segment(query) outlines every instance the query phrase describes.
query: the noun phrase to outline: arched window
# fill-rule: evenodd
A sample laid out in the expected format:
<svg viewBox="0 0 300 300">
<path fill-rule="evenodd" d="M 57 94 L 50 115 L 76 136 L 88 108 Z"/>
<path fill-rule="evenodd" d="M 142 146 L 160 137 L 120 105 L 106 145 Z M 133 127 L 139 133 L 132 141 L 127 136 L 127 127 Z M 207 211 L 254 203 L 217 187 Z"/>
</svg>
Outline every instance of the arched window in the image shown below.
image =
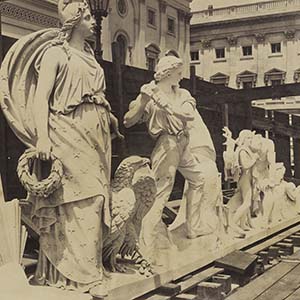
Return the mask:
<svg viewBox="0 0 300 300">
<path fill-rule="evenodd" d="M 148 69 L 149 70 L 154 71 L 159 57 L 160 51 L 159 47 L 154 44 L 149 44 L 145 49 L 146 58 L 146 62 Z"/>
<path fill-rule="evenodd" d="M 121 60 L 121 64 L 126 64 L 127 52 L 127 40 L 125 36 L 123 34 L 119 34 L 116 39 L 117 43 L 118 42 L 120 50 Z"/>
</svg>

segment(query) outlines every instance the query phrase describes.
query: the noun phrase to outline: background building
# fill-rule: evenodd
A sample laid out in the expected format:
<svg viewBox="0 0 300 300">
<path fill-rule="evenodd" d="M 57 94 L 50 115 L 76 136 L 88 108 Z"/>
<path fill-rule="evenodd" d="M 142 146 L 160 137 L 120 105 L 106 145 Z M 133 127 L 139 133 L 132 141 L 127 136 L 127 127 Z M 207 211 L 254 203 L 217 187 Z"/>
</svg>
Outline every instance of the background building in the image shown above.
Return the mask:
<svg viewBox="0 0 300 300">
<path fill-rule="evenodd" d="M 168 54 L 173 54 L 181 57 L 187 62 L 185 65 L 185 75 L 189 74 L 189 58 L 190 48 L 189 44 L 190 36 L 190 27 L 189 25 L 191 16 L 189 7 L 191 0 L 110 0 L 110 11 L 108 17 L 104 19 L 102 31 L 103 56 L 105 60 L 112 60 L 111 43 L 118 40 L 122 53 L 121 58 L 124 64 L 130 65 L 136 67 L 153 70 L 159 57 Z M 24 35 L 43 28 L 58 26 L 57 11 L 57 0 L 9 0 L 0 4 L 0 9 L 2 17 L 2 33 L 4 36 L 4 50 L 10 46 L 12 42 Z"/>
<path fill-rule="evenodd" d="M 296 82 L 300 81 L 300 0 L 278 0 L 276 1 L 262 1 L 255 3 L 214 8 L 211 4 L 204 10 L 197 11 L 197 4 L 191 6 L 194 8 L 191 23 L 191 53 L 192 65 L 196 65 L 196 74 L 205 80 L 235 88 L 243 88 Z"/>
</svg>

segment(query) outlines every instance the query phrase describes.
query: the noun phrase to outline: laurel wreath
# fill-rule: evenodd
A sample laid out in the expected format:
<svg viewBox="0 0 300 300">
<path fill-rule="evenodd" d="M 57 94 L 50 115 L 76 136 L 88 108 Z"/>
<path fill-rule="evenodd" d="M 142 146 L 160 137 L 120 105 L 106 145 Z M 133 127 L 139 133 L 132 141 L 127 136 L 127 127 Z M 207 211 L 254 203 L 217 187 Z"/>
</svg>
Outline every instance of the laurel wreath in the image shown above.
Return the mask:
<svg viewBox="0 0 300 300">
<path fill-rule="evenodd" d="M 36 159 L 36 149 L 32 149 L 30 148 L 25 151 L 19 159 L 17 168 L 17 172 L 19 179 L 21 183 L 28 193 L 34 196 L 45 197 L 45 198 L 49 196 L 61 186 L 61 182 L 63 174 L 63 166 L 60 160 L 51 152 L 50 157 L 52 164 L 50 173 L 48 177 L 40 181 L 39 182 L 31 172 L 34 160 Z"/>
</svg>

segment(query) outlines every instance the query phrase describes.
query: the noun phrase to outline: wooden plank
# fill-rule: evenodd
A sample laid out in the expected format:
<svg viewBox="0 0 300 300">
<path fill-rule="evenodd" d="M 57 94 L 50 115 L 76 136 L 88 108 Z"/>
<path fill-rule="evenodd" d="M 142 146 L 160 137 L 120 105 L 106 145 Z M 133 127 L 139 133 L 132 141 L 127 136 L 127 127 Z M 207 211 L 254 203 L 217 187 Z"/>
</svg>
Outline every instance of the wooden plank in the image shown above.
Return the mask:
<svg viewBox="0 0 300 300">
<path fill-rule="evenodd" d="M 293 148 L 294 156 L 294 177 L 296 178 L 300 178 L 300 138 L 296 139 L 294 137 L 293 141 L 294 149 Z M 294 126 L 298 126 L 299 128 L 300 122 L 300 117 L 298 116 L 292 116 L 292 125 Z"/>
<path fill-rule="evenodd" d="M 258 297 L 254 299 L 258 300 L 267 300 L 284 299 L 290 295 L 296 290 L 300 287 L 300 265 L 298 265 L 294 268 L 284 276 L 279 279 L 275 284 L 264 292 Z M 271 269 L 270 271 L 271 275 L 274 275 Z M 278 264 L 281 265 L 282 263 Z M 256 288 L 257 290 L 257 285 Z"/>
<path fill-rule="evenodd" d="M 298 226 L 293 227 L 290 229 L 279 234 L 278 234 L 271 238 L 261 243 L 256 246 L 251 248 L 252 249 L 247 250 L 248 253 L 254 254 L 259 252 L 273 245 L 291 235 L 299 231 L 300 229 L 300 225 L 296 225 Z"/>
<path fill-rule="evenodd" d="M 210 253 L 204 257 L 197 259 L 191 263 L 187 263 L 184 265 L 182 265 L 174 270 L 173 271 L 174 280 L 183 277 L 184 275 L 194 271 L 216 260 L 217 259 L 226 255 L 237 249 L 242 249 L 250 246 L 250 245 L 268 237 L 269 236 L 275 234 L 280 231 L 294 224 L 299 224 L 300 219 L 299 215 L 293 219 L 282 222 L 270 228 L 254 233 L 250 236 L 245 239 L 237 241 L 233 244 L 223 249 L 216 249 L 216 252 Z"/>
<path fill-rule="evenodd" d="M 117 113 L 116 117 L 118 118 L 119 124 L 119 128 L 121 133 L 124 133 L 123 117 L 124 115 L 124 103 L 123 88 L 123 84 L 122 67 L 121 62 L 120 47 L 118 42 L 113 42 L 112 44 L 113 74 L 113 91 L 114 103 L 117 103 Z M 119 145 L 120 146 L 116 147 L 121 160 L 125 157 L 128 156 L 126 148 L 125 141 L 119 140 Z"/>
<path fill-rule="evenodd" d="M 222 93 L 207 95 L 204 98 L 202 94 L 201 96 L 201 92 L 199 89 L 197 96 L 202 104 L 216 103 L 220 104 L 225 103 L 234 103 L 247 102 L 255 100 L 259 101 L 260 100 L 273 98 L 274 93 L 279 97 L 297 96 L 300 95 L 300 85 L 297 83 L 290 83 L 292 84 L 287 84 L 276 86 L 257 87 L 252 89 L 230 90 L 223 91 Z"/>
<path fill-rule="evenodd" d="M 0 175 L 0 205 L 5 202 L 4 191 L 3 193 L 2 179 L 1 172 Z"/>
<path fill-rule="evenodd" d="M 258 299 L 257 297 L 261 295 L 267 289 L 271 287 L 279 280 L 295 268 L 300 267 L 299 263 L 293 262 L 289 263 L 281 262 L 270 270 L 259 277 L 252 281 L 247 285 L 237 291 L 225 300 L 251 300 Z M 265 298 L 258 298 L 261 300 L 268 300 Z"/>
<path fill-rule="evenodd" d="M 218 259 L 237 249 L 242 249 L 279 232 L 290 226 L 296 224 L 300 226 L 300 216 L 278 224 L 269 229 L 262 230 L 257 232 L 250 232 L 250 236 L 243 240 L 235 240 L 232 244 L 227 247 L 201 255 L 201 251 L 199 251 L 203 245 L 203 241 L 200 239 L 196 239 L 192 241 L 191 247 L 178 253 L 176 263 L 173 264 L 173 268 L 160 267 L 156 267 L 154 276 L 143 278 L 137 274 L 131 275 L 117 274 L 119 273 L 112 274 L 111 287 L 109 300 L 123 300 L 123 295 L 127 295 L 129 299 L 134 299 L 152 291 L 169 282 L 180 282 L 180 279 L 190 273 L 198 270 Z M 205 281 L 209 276 L 212 269 L 207 269 L 207 273 L 204 273 Z M 201 276 L 199 273 L 200 278 L 194 278 L 197 282 L 201 281 Z M 181 289 L 185 290 L 184 284 Z M 185 287 L 188 288 L 188 283 Z M 285 238 L 286 236 L 280 239 L 280 240 Z"/>
<path fill-rule="evenodd" d="M 208 269 L 201 272 L 202 273 L 197 274 L 186 280 L 180 283 L 179 284 L 181 288 L 181 292 L 184 292 L 194 287 L 199 283 L 206 280 L 211 277 L 218 274 L 222 273 L 224 270 L 225 269 L 212 267 Z"/>
<path fill-rule="evenodd" d="M 287 298 L 284 300 L 299 300 L 300 298 L 300 288 L 299 288 L 294 292 Z"/>
</svg>

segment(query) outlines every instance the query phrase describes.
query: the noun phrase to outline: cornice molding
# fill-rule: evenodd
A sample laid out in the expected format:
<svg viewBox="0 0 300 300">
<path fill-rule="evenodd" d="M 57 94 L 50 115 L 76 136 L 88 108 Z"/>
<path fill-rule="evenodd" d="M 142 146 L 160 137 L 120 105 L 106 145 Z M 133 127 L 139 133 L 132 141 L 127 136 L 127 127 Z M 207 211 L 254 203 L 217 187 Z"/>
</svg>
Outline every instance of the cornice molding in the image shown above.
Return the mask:
<svg viewBox="0 0 300 300">
<path fill-rule="evenodd" d="M 58 27 L 59 25 L 59 20 L 56 18 L 40 13 L 21 7 L 11 3 L 3 2 L 1 3 L 0 4 L 0 9 L 1 15 L 7 17 L 15 19 L 19 21 L 28 22 L 26 23 L 35 24 L 44 27 Z"/>
</svg>

